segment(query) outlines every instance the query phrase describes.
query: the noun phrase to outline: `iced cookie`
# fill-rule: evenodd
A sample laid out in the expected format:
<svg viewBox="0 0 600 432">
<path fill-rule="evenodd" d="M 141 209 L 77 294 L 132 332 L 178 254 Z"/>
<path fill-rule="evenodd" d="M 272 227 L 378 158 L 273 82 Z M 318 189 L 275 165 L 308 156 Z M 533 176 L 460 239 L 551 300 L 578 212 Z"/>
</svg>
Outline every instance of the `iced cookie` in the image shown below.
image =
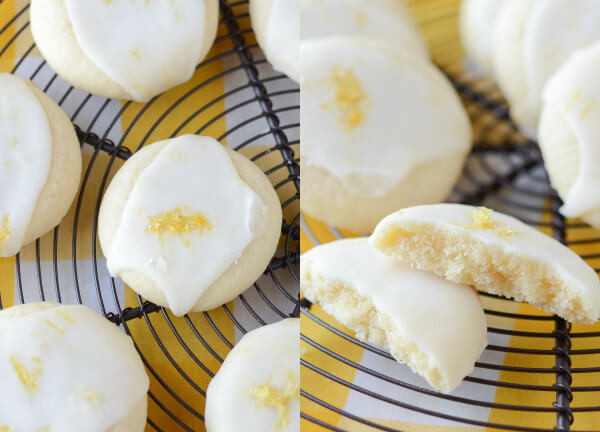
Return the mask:
<svg viewBox="0 0 600 432">
<path fill-rule="evenodd" d="M 593 0 L 575 0 L 567 2 L 563 0 L 506 0 L 506 4 L 501 9 L 494 32 L 492 48 L 495 78 L 509 103 L 511 116 L 527 136 L 535 137 L 542 104 L 541 100 L 542 92 L 547 80 L 569 57 L 575 50 L 600 39 L 600 2 Z"/>
<path fill-rule="evenodd" d="M 600 68 L 600 42 L 598 42 L 575 53 L 549 81 L 543 95 L 544 104 L 539 127 L 539 142 L 547 169 L 554 187 L 560 194 L 564 202 L 561 213 L 568 217 L 580 217 L 595 227 L 600 229 L 600 174 L 597 167 L 600 162 L 600 86 L 597 79 Z"/>
<path fill-rule="evenodd" d="M 6 73 L 0 73 L 0 186 L 0 257 L 9 257 L 18 253 L 21 247 L 44 235 L 58 224 L 67 212 L 78 190 L 82 166 L 80 146 L 72 124 L 57 104 L 30 82 Z"/>
<path fill-rule="evenodd" d="M 428 57 L 427 48 L 419 32 L 402 0 L 300 0 L 301 36 L 302 40 L 332 36 L 353 36 L 371 39 L 387 44 L 391 47 L 405 51 L 409 51 L 424 58 Z"/>
<path fill-rule="evenodd" d="M 600 318 L 600 283 L 594 270 L 570 249 L 550 237 L 510 216 L 495 212 L 486 208 L 455 204 L 437 204 L 403 209 L 384 218 L 378 225 L 370 239 L 371 245 L 386 254 L 400 259 L 418 269 L 431 272 L 454 282 L 471 285 L 481 290 L 527 302 L 574 322 L 591 323 Z"/>
<path fill-rule="evenodd" d="M 214 308 L 231 300 L 254 283 L 266 268 L 276 249 L 281 230 L 282 213 L 278 197 L 266 176 L 248 159 L 211 138 L 192 135 L 184 135 L 176 138 L 155 143 L 134 154 L 116 174 L 107 190 L 101 206 L 99 220 L 99 237 L 111 275 L 120 277 L 135 291 L 155 303 L 170 308 L 177 317 L 193 311 L 202 311 Z"/>
<path fill-rule="evenodd" d="M 267 325 L 247 333 L 236 345 L 226 358 L 219 371 L 211 381 L 207 390 L 205 414 L 207 432 L 236 432 L 240 431 L 281 432 L 300 432 L 300 403 L 299 348 L 300 320 L 289 318 L 274 324 Z M 231 411 L 235 406 L 235 414 Z"/>
<path fill-rule="evenodd" d="M 380 219 L 390 212 L 409 205 L 438 202 L 446 198 L 461 171 L 466 156 L 471 146 L 471 127 L 466 113 L 458 97 L 448 81 L 433 65 L 414 55 L 403 55 L 380 44 L 348 37 L 305 40 L 301 45 L 303 75 L 301 85 L 302 198 L 301 207 L 304 212 L 329 224 L 358 232 L 371 231 Z"/>
<path fill-rule="evenodd" d="M 5 397 L 0 405 L 0 430 L 10 432 L 30 431 L 93 432 L 141 432 L 145 429 L 149 380 L 142 362 L 131 340 L 114 325 L 86 306 L 65 306 L 52 303 L 32 303 L 9 308 L 0 312 L 0 378 L 4 392 L 11 397 Z"/>
<path fill-rule="evenodd" d="M 405 363 L 416 373 L 423 376 L 433 388 L 446 393 L 456 388 L 465 376 L 473 370 L 474 364 L 487 344 L 486 319 L 477 294 L 472 288 L 450 282 L 432 274 L 415 270 L 371 248 L 366 237 L 334 241 L 314 248 L 301 257 L 301 289 L 304 296 L 311 301 L 319 303 L 323 309 L 344 325 L 355 331 L 357 338 L 363 341 L 386 347 L 399 362 Z"/>
<path fill-rule="evenodd" d="M 467 56 L 472 60 L 483 74 L 488 76 L 492 76 L 492 37 L 498 15 L 502 6 L 505 4 L 506 0 L 462 0 L 460 10 L 459 19 L 461 40 Z"/>
<path fill-rule="evenodd" d="M 300 23 L 299 0 L 250 0 L 249 10 L 253 28 L 257 41 L 269 62 L 273 65 L 274 69 L 284 73 L 294 81 L 299 82 L 300 72 L 299 46 L 300 32 Z"/>
<path fill-rule="evenodd" d="M 36 44 L 47 61 L 59 75 L 74 86 L 90 93 L 111 98 L 128 99 L 143 102 L 168 89 L 189 80 L 194 72 L 196 66 L 207 54 L 215 39 L 218 21 L 218 0 L 175 0 L 163 1 L 141 0 L 32 0 L 31 5 L 31 27 Z"/>
</svg>

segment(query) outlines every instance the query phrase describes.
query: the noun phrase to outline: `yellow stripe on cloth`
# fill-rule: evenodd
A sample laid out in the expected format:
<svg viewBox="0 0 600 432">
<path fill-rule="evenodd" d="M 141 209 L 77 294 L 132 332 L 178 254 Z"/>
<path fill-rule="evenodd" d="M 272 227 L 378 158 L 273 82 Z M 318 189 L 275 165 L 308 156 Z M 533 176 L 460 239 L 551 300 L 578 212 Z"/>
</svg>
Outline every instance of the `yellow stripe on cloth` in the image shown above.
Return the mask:
<svg viewBox="0 0 600 432">
<path fill-rule="evenodd" d="M 0 297 L 2 300 L 2 307 L 6 308 L 14 304 L 15 292 L 15 257 L 9 258 L 0 258 Z M 13 23 L 5 29 L 5 30 L 0 36 L 0 47 L 8 47 L 4 53 L 0 57 L 0 72 L 10 72 L 15 65 L 16 55 L 15 43 L 8 45 L 10 41 L 15 35 L 15 24 Z M 16 7 L 15 0 L 8 0 L 0 4 L 0 26 L 5 26 L 9 19 L 15 15 Z"/>
</svg>

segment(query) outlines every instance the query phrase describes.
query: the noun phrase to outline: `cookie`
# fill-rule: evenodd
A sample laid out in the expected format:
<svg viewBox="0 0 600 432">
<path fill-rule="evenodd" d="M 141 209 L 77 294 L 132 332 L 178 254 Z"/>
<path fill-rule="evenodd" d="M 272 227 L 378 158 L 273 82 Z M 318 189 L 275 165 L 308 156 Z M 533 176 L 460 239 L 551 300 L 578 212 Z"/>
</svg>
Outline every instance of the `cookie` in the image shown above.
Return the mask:
<svg viewBox="0 0 600 432">
<path fill-rule="evenodd" d="M 170 308 L 177 317 L 193 311 L 209 310 L 230 301 L 254 283 L 266 268 L 275 251 L 281 233 L 282 213 L 278 197 L 267 177 L 248 159 L 232 150 L 226 148 L 212 138 L 193 135 L 184 135 L 176 138 L 155 143 L 134 154 L 117 173 L 108 188 L 101 204 L 99 219 L 99 238 L 111 275 L 120 277 L 134 290 L 152 302 Z"/>
<path fill-rule="evenodd" d="M 204 59 L 215 39 L 218 22 L 218 0 L 176 0 L 166 1 L 130 0 L 91 0 L 83 2 L 76 0 L 32 0 L 30 9 L 32 33 L 37 46 L 48 63 L 61 77 L 74 86 L 90 93 L 110 98 L 127 99 L 143 102 L 166 90 L 189 80 L 192 76 L 198 63 Z"/>
<path fill-rule="evenodd" d="M 467 56 L 476 65 L 480 72 L 487 76 L 493 75 L 492 58 L 492 37 L 498 15 L 501 8 L 504 4 L 506 0 L 463 0 L 460 5 L 459 20 L 459 25 L 461 40 Z"/>
<path fill-rule="evenodd" d="M 536 137 L 542 102 L 541 98 L 543 89 L 547 81 L 569 57 L 577 49 L 600 39 L 600 28 L 597 24 L 600 19 L 600 3 L 593 0 L 575 0 L 567 2 L 560 0 L 507 0 L 500 11 L 493 35 L 492 56 L 494 67 L 494 75 L 500 88 L 509 102 L 511 116 L 525 134 L 532 138 Z"/>
<path fill-rule="evenodd" d="M 274 69 L 284 73 L 294 81 L 299 82 L 300 76 L 299 44 L 300 32 L 300 23 L 299 0 L 249 0 L 249 12 L 255 36 L 268 61 L 273 65 Z"/>
<path fill-rule="evenodd" d="M 386 44 L 391 48 L 398 49 L 403 52 L 408 51 L 424 58 L 429 56 L 426 45 L 403 0 L 300 0 L 301 36 L 302 40 L 332 36 L 352 36 L 370 39 Z"/>
<path fill-rule="evenodd" d="M 487 344 L 487 328 L 485 316 L 477 295 L 472 288 L 450 282 L 432 274 L 416 270 L 371 248 L 366 238 L 340 240 L 315 247 L 301 257 L 301 291 L 306 298 L 321 305 L 323 309 L 341 323 L 356 332 L 356 337 L 362 341 L 382 346 L 388 349 L 396 360 L 409 366 L 412 371 L 424 377 L 431 386 L 442 392 L 447 393 L 455 389 L 466 375 L 473 371 L 474 364 Z"/>
<path fill-rule="evenodd" d="M 527 302 L 573 322 L 592 323 L 600 317 L 600 283 L 594 270 L 574 252 L 554 239 L 510 216 L 481 207 L 455 204 L 438 204 L 404 209 L 388 216 L 379 223 L 370 239 L 372 246 L 387 255 L 395 257 L 419 270 L 431 272 L 450 281 L 475 286 L 477 289 Z"/>
<path fill-rule="evenodd" d="M 360 232 L 370 232 L 380 219 L 390 212 L 409 205 L 438 202 L 446 198 L 459 175 L 471 144 L 471 127 L 466 113 L 457 95 L 448 81 L 433 65 L 419 57 L 408 54 L 403 55 L 382 45 L 363 39 L 344 37 L 304 40 L 300 46 L 303 65 L 301 119 L 302 211 L 333 226 Z"/>
<path fill-rule="evenodd" d="M 0 377 L 4 389 L 10 397 L 5 398 L 0 406 L 0 429 L 10 431 L 53 431 L 74 432 L 78 431 L 103 432 L 143 432 L 146 424 L 147 396 L 149 380 L 142 362 L 131 340 L 114 325 L 86 306 L 66 306 L 53 303 L 32 303 L 13 307 L 0 311 Z"/>
<path fill-rule="evenodd" d="M 563 215 L 573 218 L 580 217 L 595 227 L 600 229 L 600 176 L 597 169 L 600 158 L 600 149 L 598 145 L 600 141 L 600 86 L 598 86 L 595 73 L 600 71 L 600 42 L 596 42 L 588 47 L 576 52 L 548 82 L 543 95 L 543 107 L 538 136 L 545 164 L 553 186 L 559 193 L 564 202 L 560 210 Z"/>
<path fill-rule="evenodd" d="M 82 160 L 79 142 L 72 124 L 57 104 L 30 82 L 10 74 L 0 73 L 0 184 L 7 185 L 0 193 L 0 257 L 8 257 L 16 254 L 25 245 L 44 235 L 58 225 L 70 207 L 78 190 L 82 167 Z"/>
<path fill-rule="evenodd" d="M 205 418 L 207 432 L 236 432 L 241 430 L 271 432 L 300 432 L 300 390 L 299 349 L 300 319 L 289 318 L 277 323 L 264 326 L 249 332 L 240 340 L 228 355 L 218 372 L 208 386 L 206 398 Z M 236 414 L 231 415 L 233 406 Z"/>
</svg>

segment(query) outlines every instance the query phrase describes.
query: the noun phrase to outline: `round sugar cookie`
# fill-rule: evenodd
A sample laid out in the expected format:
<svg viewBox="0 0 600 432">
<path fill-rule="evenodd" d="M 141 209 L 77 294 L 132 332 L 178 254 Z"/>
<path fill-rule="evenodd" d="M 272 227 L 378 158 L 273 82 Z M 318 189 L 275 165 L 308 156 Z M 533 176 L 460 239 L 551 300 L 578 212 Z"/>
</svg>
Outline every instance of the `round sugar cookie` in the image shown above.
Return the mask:
<svg viewBox="0 0 600 432">
<path fill-rule="evenodd" d="M 559 193 L 565 203 L 560 210 L 563 215 L 573 218 L 580 217 L 595 227 L 600 229 L 600 176 L 597 169 L 600 159 L 600 86 L 597 81 L 597 73 L 600 73 L 600 41 L 576 52 L 553 76 L 548 82 L 543 95 L 543 105 L 538 136 L 546 167 L 553 186 Z"/>
<path fill-rule="evenodd" d="M 487 328 L 485 316 L 477 294 L 471 287 L 450 282 L 432 274 L 416 270 L 371 248 L 367 238 L 339 240 L 315 247 L 301 257 L 301 289 L 304 296 L 311 301 L 319 304 L 342 324 L 355 331 L 358 339 L 386 347 L 399 362 L 405 363 L 416 373 L 424 377 L 433 388 L 445 393 L 454 390 L 473 369 L 487 343 Z"/>
<path fill-rule="evenodd" d="M 73 126 L 68 118 L 56 103 L 29 81 L 7 73 L 0 73 L 0 184 L 11 186 L 0 189 L 0 257 L 7 257 L 17 254 L 22 247 L 45 234 L 58 225 L 70 207 L 79 187 L 82 165 L 80 145 Z"/>
<path fill-rule="evenodd" d="M 0 377 L 5 392 L 10 395 L 0 405 L 0 429 L 9 431 L 114 432 L 141 432 L 145 429 L 149 381 L 144 366 L 131 340 L 114 325 L 91 309 L 83 305 L 69 306 L 46 302 L 16 306 L 0 311 Z"/>
<path fill-rule="evenodd" d="M 418 29 L 402 0 L 300 0 L 301 34 L 301 40 L 334 36 L 353 36 L 377 40 L 403 52 L 408 51 L 425 58 L 429 56 L 426 45 L 422 38 Z"/>
<path fill-rule="evenodd" d="M 438 202 L 446 198 L 460 173 L 466 156 L 471 146 L 471 127 L 466 113 L 457 95 L 445 77 L 432 65 L 417 56 L 399 53 L 379 43 L 344 36 L 301 41 L 302 73 L 301 133 L 302 195 L 301 207 L 304 212 L 331 225 L 359 232 L 370 232 L 379 220 L 390 212 L 407 205 Z"/>
<path fill-rule="evenodd" d="M 498 15 L 506 0 L 462 0 L 459 15 L 460 36 L 467 56 L 474 62 L 477 67 L 484 75 L 489 76 L 493 75 L 492 58 L 492 37 Z"/>
<path fill-rule="evenodd" d="M 267 325 L 249 332 L 239 341 L 228 355 L 218 372 L 211 381 L 207 389 L 205 415 L 207 432 L 235 432 L 243 430 L 248 431 L 275 432 L 300 432 L 300 378 L 299 367 L 300 355 L 299 351 L 300 320 L 296 318 L 289 318 L 274 324 Z"/>
<path fill-rule="evenodd" d="M 566 2 L 562 0 L 506 0 L 505 6 L 501 8 L 493 35 L 492 57 L 495 78 L 509 103 L 511 116 L 527 136 L 535 138 L 542 104 L 541 99 L 543 89 L 548 79 L 570 56 L 576 50 L 600 39 L 600 2 L 593 0 L 575 0 Z"/>
<path fill-rule="evenodd" d="M 278 197 L 268 179 L 256 165 L 240 154 L 223 146 L 212 138 L 193 135 L 185 135 L 151 144 L 133 155 L 115 175 L 104 196 L 99 215 L 99 238 L 111 275 L 120 277 L 135 291 L 155 303 L 170 308 L 177 317 L 193 311 L 209 310 L 230 301 L 254 283 L 266 268 L 276 249 L 281 232 L 282 212 Z"/>
<path fill-rule="evenodd" d="M 300 11 L 299 0 L 249 0 L 249 12 L 256 39 L 266 58 L 273 66 L 277 70 L 285 74 L 294 81 L 299 82 L 300 72 L 299 46 L 300 32 Z"/>
<path fill-rule="evenodd" d="M 370 238 L 370 244 L 387 255 L 395 257 L 417 269 L 434 273 L 453 282 L 471 285 L 481 290 L 527 302 L 573 322 L 592 323 L 600 317 L 600 282 L 595 271 L 572 250 L 545 234 L 510 216 L 481 207 L 455 204 L 438 204 L 406 208 L 388 216 L 381 221 Z"/>
<path fill-rule="evenodd" d="M 37 46 L 46 60 L 59 75 L 75 87 L 94 94 L 110 98 L 127 99 L 143 102 L 166 90 L 189 80 L 192 76 L 198 63 L 204 59 L 215 39 L 218 22 L 218 0 L 176 0 L 164 1 L 130 0 L 33 0 L 30 9 L 32 33 Z"/>
</svg>

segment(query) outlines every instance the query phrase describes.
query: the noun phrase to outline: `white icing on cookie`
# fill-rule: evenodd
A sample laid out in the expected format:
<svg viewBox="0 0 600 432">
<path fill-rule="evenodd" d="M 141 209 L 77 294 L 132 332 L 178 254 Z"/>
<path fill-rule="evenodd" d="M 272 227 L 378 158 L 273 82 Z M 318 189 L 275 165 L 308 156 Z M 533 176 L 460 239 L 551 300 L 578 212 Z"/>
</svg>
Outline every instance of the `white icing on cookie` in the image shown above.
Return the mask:
<svg viewBox="0 0 600 432">
<path fill-rule="evenodd" d="M 0 379 L 6 396 L 0 405 L 0 426 L 9 427 L 11 431 L 19 431 L 105 432 L 110 427 L 125 419 L 136 403 L 145 398 L 149 385 L 149 380 L 139 357 L 130 338 L 126 336 L 115 326 L 85 306 L 58 306 L 52 309 L 43 310 L 19 317 L 8 317 L 6 311 L 0 314 Z"/>
<path fill-rule="evenodd" d="M 65 6 L 77 41 L 84 52 L 104 73 L 129 93 L 133 99 L 142 102 L 167 89 L 190 79 L 206 45 L 204 29 L 211 24 L 207 21 L 216 18 L 207 13 L 207 3 L 213 0 L 65 0 Z"/>
<path fill-rule="evenodd" d="M 271 9 L 267 23 L 267 35 L 265 53 L 269 61 L 273 64 L 274 68 L 284 73 L 297 82 L 299 78 L 300 62 L 299 53 L 300 23 L 299 0 L 273 0 Z"/>
<path fill-rule="evenodd" d="M 375 197 L 384 195 L 400 183 L 416 165 L 469 151 L 470 145 L 470 124 L 464 109 L 451 86 L 443 75 L 432 66 L 416 56 L 401 55 L 395 50 L 389 50 L 382 45 L 361 39 L 333 37 L 301 41 L 302 75 L 301 81 L 302 93 L 301 124 L 302 156 L 305 162 L 325 169 L 343 181 L 348 190 L 354 194 Z"/>
<path fill-rule="evenodd" d="M 374 39 L 404 52 L 408 51 L 423 57 L 428 57 L 427 48 L 402 0 L 379 1 L 365 0 L 301 0 L 300 8 L 301 24 L 301 40 L 333 36 L 353 36 Z"/>
<path fill-rule="evenodd" d="M 370 247 L 367 237 L 334 241 L 314 248 L 302 256 L 302 265 L 308 265 L 312 278 L 322 278 L 332 283 L 342 283 L 353 288 L 357 294 L 370 300 L 379 312 L 392 319 L 394 327 L 394 334 L 386 334 L 389 339 L 400 338 L 406 346 L 413 343 L 426 355 L 431 368 L 437 368 L 441 374 L 440 390 L 447 392 L 457 387 L 463 378 L 473 370 L 474 364 L 487 344 L 485 316 L 476 293 L 469 286 L 452 283 L 432 274 L 412 269 L 407 265 L 386 256 Z M 418 374 L 418 369 L 409 362 L 409 366 Z"/>
<path fill-rule="evenodd" d="M 569 57 L 574 51 L 600 39 L 600 3 L 595 0 L 574 0 L 566 2 L 562 0 L 535 0 L 530 9 L 522 29 L 517 28 L 513 31 L 521 31 L 522 37 L 519 46 L 511 46 L 506 48 L 517 51 L 521 57 L 522 69 L 519 75 L 510 76 L 509 79 L 524 79 L 526 91 L 508 95 L 513 114 L 528 135 L 535 136 L 541 107 L 541 95 L 546 82 Z M 499 29 L 498 37 L 502 38 L 503 29 Z"/>
<path fill-rule="evenodd" d="M 207 432 L 236 432 L 242 430 L 268 432 L 300 432 L 300 400 L 299 346 L 300 324 L 299 319 L 286 319 L 277 323 L 261 327 L 248 333 L 240 340 L 229 354 L 218 372 L 209 384 L 205 411 Z M 235 416 L 230 410 L 235 406 Z"/>
<path fill-rule="evenodd" d="M 492 62 L 491 58 L 492 44 L 492 37 L 495 25 L 496 19 L 502 6 L 505 4 L 505 0 L 465 0 L 461 2 L 460 17 L 460 28 L 462 41 L 467 53 L 485 75 L 491 75 L 492 71 Z"/>
<path fill-rule="evenodd" d="M 385 245 L 389 243 L 386 239 L 396 226 L 401 229 L 408 223 L 431 224 L 432 227 L 439 227 L 452 233 L 474 239 L 492 247 L 499 247 L 506 254 L 521 256 L 525 259 L 538 261 L 549 266 L 560 275 L 565 284 L 572 288 L 585 303 L 585 307 L 596 315 L 595 320 L 600 312 L 600 283 L 596 272 L 572 250 L 545 234 L 508 215 L 482 208 L 457 204 L 435 204 L 407 208 L 387 216 L 377 226 L 369 240 L 375 245 Z M 561 292 L 555 298 L 561 299 Z M 457 271 L 461 268 L 457 262 Z M 565 297 L 571 293 L 562 293 Z"/>
<path fill-rule="evenodd" d="M 561 213 L 568 217 L 580 217 L 589 212 L 600 208 L 600 171 L 597 166 L 600 159 L 600 85 L 597 78 L 600 71 L 600 43 L 595 43 L 589 47 L 575 53 L 548 82 L 543 95 L 544 103 L 561 113 L 565 119 L 571 131 L 577 140 L 579 151 L 579 170 L 576 178 L 564 201 Z"/>
<path fill-rule="evenodd" d="M 148 277 L 164 292 L 170 309 L 178 316 L 188 313 L 205 290 L 239 258 L 247 245 L 263 231 L 266 208 L 260 197 L 241 179 L 224 147 L 213 138 L 191 135 L 183 135 L 170 141 L 138 178 L 123 212 L 122 218 L 110 251 L 107 255 L 107 266 L 113 276 L 125 271 L 136 271 Z"/>
<path fill-rule="evenodd" d="M 39 195 L 47 179 L 51 163 L 52 145 L 50 127 L 45 112 L 33 93 L 22 79 L 7 73 L 0 73 L 0 186 L 0 222 L 0 257 L 14 256 L 20 250 Z"/>
</svg>

